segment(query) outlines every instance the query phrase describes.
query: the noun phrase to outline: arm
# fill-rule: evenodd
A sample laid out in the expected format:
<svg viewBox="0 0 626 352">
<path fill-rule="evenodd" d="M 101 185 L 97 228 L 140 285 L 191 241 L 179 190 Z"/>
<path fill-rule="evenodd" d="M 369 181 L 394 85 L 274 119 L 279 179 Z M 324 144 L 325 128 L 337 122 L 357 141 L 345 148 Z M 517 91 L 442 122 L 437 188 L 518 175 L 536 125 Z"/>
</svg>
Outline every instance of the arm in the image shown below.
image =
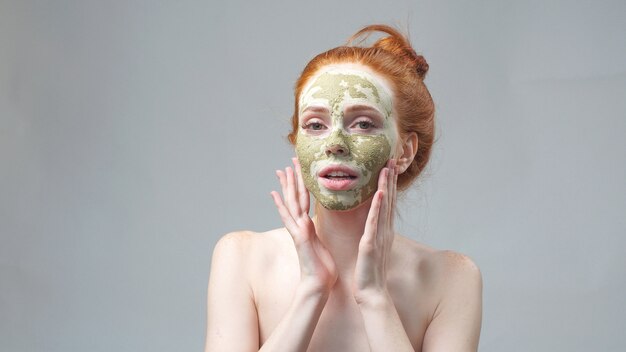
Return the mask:
<svg viewBox="0 0 626 352">
<path fill-rule="evenodd" d="M 422 345 L 422 352 L 443 352 L 447 351 L 466 352 L 476 352 L 478 347 L 482 316 L 482 277 L 479 269 L 468 256 L 449 251 L 444 251 L 443 258 L 445 269 L 442 274 L 445 281 L 441 300 L 436 310 L 433 318 L 426 331 Z M 413 351 L 392 300 L 387 294 L 378 294 L 359 304 L 372 351 L 384 350 L 403 351 Z"/>
<path fill-rule="evenodd" d="M 259 351 L 267 352 L 272 351 L 306 351 L 321 314 L 328 298 L 328 293 L 322 292 L 315 289 L 309 288 L 305 284 L 300 284 L 297 289 L 293 300 L 288 310 L 265 343 Z"/>
<path fill-rule="evenodd" d="M 300 270 L 300 281 L 289 309 L 262 347 L 260 351 L 301 351 L 306 350 L 327 300 L 331 289 L 337 278 L 336 268 L 331 256 L 318 239 L 313 223 L 308 215 L 309 207 L 309 198 L 301 176 L 299 164 L 294 160 L 296 171 L 288 167 L 285 173 L 278 171 L 277 175 L 280 181 L 285 198 L 285 202 L 276 191 L 271 193 L 282 220 L 293 239 L 299 260 Z M 259 347 L 258 318 L 252 291 L 248 283 L 246 269 L 246 242 L 245 233 L 232 233 L 222 238 L 215 247 L 208 292 L 208 319 L 206 352 L 229 351 L 257 351 Z"/>
<path fill-rule="evenodd" d="M 390 296 L 386 293 L 381 293 L 375 297 L 371 297 L 366 301 L 358 302 L 370 346 L 371 351 L 414 351 L 409 338 L 405 330 L 392 300 Z"/>
<path fill-rule="evenodd" d="M 371 351 L 377 352 L 381 351 L 415 351 L 403 326 L 394 304 L 387 290 L 386 267 L 392 246 L 394 236 L 393 223 L 397 183 L 396 160 L 391 160 L 380 172 L 377 192 L 374 194 L 366 222 L 364 233 L 360 241 L 355 271 L 354 296 L 362 315 L 367 336 Z"/>
<path fill-rule="evenodd" d="M 208 315 L 205 352 L 257 351 L 259 343 L 258 338 L 258 319 L 251 289 L 247 281 L 245 256 L 246 238 L 246 233 L 235 232 L 223 236 L 216 245 L 213 254 L 210 278 L 208 286 L 207 311 Z"/>
<path fill-rule="evenodd" d="M 426 331 L 423 342 L 423 352 L 449 351 L 472 352 L 477 351 L 478 348 L 482 317 L 482 276 L 478 267 L 469 257 L 450 251 L 443 251 L 445 285 L 441 300 L 436 310 L 433 318 Z"/>
<path fill-rule="evenodd" d="M 234 232 L 222 237 L 216 245 L 213 256 L 208 292 L 208 322 L 205 351 L 216 352 L 259 351 L 258 318 L 253 296 L 246 277 L 246 234 Z M 304 281 L 299 284 L 289 309 L 262 347 L 260 351 L 301 351 L 306 350 L 328 297 L 328 291 L 316 284 Z"/>
<path fill-rule="evenodd" d="M 302 179 L 300 165 L 294 157 L 295 171 L 288 167 L 285 172 L 277 171 L 277 175 L 280 181 L 285 201 L 275 192 L 271 193 L 282 220 L 292 237 L 299 260 L 300 272 L 300 282 L 290 306 L 287 312 L 262 347 L 260 351 L 306 351 L 332 288 L 337 278 L 336 268 L 331 256 L 318 239 L 313 223 L 308 215 L 309 209 L 309 196 Z"/>
<path fill-rule="evenodd" d="M 385 267 L 393 239 L 393 214 L 397 179 L 395 161 L 391 160 L 387 168 L 382 169 L 379 178 L 378 190 L 374 195 L 359 248 L 355 276 L 354 296 L 362 314 L 371 351 L 414 351 L 386 286 L 386 272 Z M 467 257 L 451 251 L 443 251 L 440 256 L 441 270 L 436 276 L 441 278 L 442 284 L 440 293 L 441 299 L 425 335 L 422 346 L 423 352 L 450 351 L 477 351 L 482 311 L 482 279 L 478 267 Z"/>
</svg>

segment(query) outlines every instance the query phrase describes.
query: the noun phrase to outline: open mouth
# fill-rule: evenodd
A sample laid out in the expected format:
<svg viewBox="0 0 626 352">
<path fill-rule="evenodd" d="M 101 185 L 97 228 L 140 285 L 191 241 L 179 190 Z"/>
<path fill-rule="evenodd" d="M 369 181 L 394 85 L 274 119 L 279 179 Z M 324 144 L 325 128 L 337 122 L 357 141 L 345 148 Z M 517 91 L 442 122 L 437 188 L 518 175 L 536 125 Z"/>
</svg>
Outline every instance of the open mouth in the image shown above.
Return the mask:
<svg viewBox="0 0 626 352">
<path fill-rule="evenodd" d="M 332 180 L 347 180 L 356 179 L 356 176 L 348 174 L 348 173 L 340 171 L 333 171 L 331 172 L 321 176 L 323 177 Z"/>
<path fill-rule="evenodd" d="M 319 176 L 320 184 L 328 190 L 339 191 L 343 191 L 351 189 L 355 187 L 358 181 L 358 172 L 347 166 L 335 164 L 328 166 L 320 171 L 318 175 Z"/>
</svg>

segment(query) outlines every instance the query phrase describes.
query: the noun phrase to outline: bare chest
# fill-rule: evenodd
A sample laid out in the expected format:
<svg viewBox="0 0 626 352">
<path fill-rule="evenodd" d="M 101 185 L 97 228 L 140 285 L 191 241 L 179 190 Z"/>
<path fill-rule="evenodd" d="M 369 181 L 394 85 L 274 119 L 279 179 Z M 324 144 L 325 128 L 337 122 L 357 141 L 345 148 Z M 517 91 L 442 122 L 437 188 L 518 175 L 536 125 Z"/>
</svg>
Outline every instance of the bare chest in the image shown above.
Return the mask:
<svg viewBox="0 0 626 352">
<path fill-rule="evenodd" d="M 349 288 L 349 283 L 337 284 L 336 289 L 331 293 L 318 322 L 307 351 L 365 351 L 369 350 L 366 332 L 364 327 L 363 318 Z M 259 336 L 261 345 L 268 339 L 274 329 L 278 325 L 290 306 L 299 278 L 297 263 L 295 267 L 285 266 L 277 266 L 267 269 L 256 277 L 260 279 L 254 286 L 259 326 Z M 422 287 L 410 280 L 403 280 L 391 274 L 388 286 L 395 305 L 406 332 L 417 351 L 421 350 L 422 339 L 435 307 Z"/>
</svg>

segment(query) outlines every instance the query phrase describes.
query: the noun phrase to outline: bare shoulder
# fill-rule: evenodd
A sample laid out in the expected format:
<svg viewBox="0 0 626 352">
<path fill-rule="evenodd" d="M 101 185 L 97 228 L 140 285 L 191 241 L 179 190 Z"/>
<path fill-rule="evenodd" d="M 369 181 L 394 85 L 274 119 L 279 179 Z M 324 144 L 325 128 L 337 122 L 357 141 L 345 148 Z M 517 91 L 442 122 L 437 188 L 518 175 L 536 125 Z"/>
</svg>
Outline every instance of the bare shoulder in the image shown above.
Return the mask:
<svg viewBox="0 0 626 352">
<path fill-rule="evenodd" d="M 255 255 L 258 251 L 259 237 L 257 233 L 249 231 L 235 231 L 222 236 L 218 241 L 213 251 L 207 298 L 207 317 L 206 351 L 229 351 L 233 350 L 244 351 L 257 350 L 259 345 L 258 330 L 258 315 L 255 304 L 255 298 L 251 280 L 257 274 L 254 270 L 256 262 Z"/>
<path fill-rule="evenodd" d="M 244 246 L 249 243 L 250 240 L 254 233 L 250 231 L 233 231 L 222 236 L 218 241 L 215 248 L 223 249 L 224 248 L 239 247 Z"/>
<path fill-rule="evenodd" d="M 417 269 L 415 282 L 421 300 L 427 300 L 427 305 L 423 307 L 429 314 L 427 327 L 423 336 L 422 351 L 477 351 L 482 318 L 482 276 L 479 267 L 469 256 L 455 251 L 436 249 L 402 236 L 395 236 L 394 243 L 395 257 L 397 261 L 395 266 L 406 279 L 408 270 Z"/>
<path fill-rule="evenodd" d="M 288 250 L 291 238 L 285 228 L 279 228 L 264 232 L 257 232 L 244 230 L 231 232 L 224 235 L 217 242 L 213 253 L 213 257 L 225 255 L 241 263 L 244 262 L 248 263 L 273 257 L 279 251 Z"/>
<path fill-rule="evenodd" d="M 216 248 L 226 247 L 225 248 L 235 247 L 239 248 L 248 247 L 252 245 L 258 245 L 263 243 L 256 243 L 259 242 L 266 242 L 270 241 L 275 242 L 285 241 L 285 234 L 288 235 L 284 227 L 264 232 L 257 232 L 245 230 L 231 232 L 224 235 L 217 241 Z"/>
<path fill-rule="evenodd" d="M 465 254 L 450 250 L 440 250 L 419 244 L 414 246 L 416 253 L 423 253 L 422 267 L 426 268 L 422 276 L 427 278 L 433 299 L 433 308 L 431 318 L 424 336 L 422 351 L 477 351 L 482 319 L 482 292 L 483 286 L 481 270 L 471 257 Z"/>
<path fill-rule="evenodd" d="M 213 261 L 223 256 L 226 256 L 238 260 L 240 256 L 244 255 L 250 246 L 254 233 L 249 231 L 233 231 L 222 236 L 215 245 L 213 252 Z M 233 258 L 234 255 L 237 258 Z"/>
<path fill-rule="evenodd" d="M 469 273 L 478 273 L 480 272 L 479 268 L 472 258 L 465 254 L 456 251 L 445 249 L 444 250 L 431 248 L 429 247 L 432 251 L 432 259 L 448 274 L 460 272 Z"/>
<path fill-rule="evenodd" d="M 482 275 L 480 269 L 473 259 L 465 254 L 450 250 L 439 250 L 436 255 L 438 264 L 441 268 L 442 273 L 447 277 L 447 283 L 456 287 L 467 286 L 482 287 Z"/>
<path fill-rule="evenodd" d="M 415 268 L 419 270 L 421 279 L 426 281 L 430 281 L 441 289 L 446 289 L 445 285 L 459 284 L 459 281 L 469 283 L 473 282 L 482 284 L 482 276 L 478 265 L 467 255 L 451 250 L 443 250 L 437 249 L 403 236 L 397 235 L 394 240 L 394 246 L 399 259 L 408 264 L 413 264 Z"/>
</svg>

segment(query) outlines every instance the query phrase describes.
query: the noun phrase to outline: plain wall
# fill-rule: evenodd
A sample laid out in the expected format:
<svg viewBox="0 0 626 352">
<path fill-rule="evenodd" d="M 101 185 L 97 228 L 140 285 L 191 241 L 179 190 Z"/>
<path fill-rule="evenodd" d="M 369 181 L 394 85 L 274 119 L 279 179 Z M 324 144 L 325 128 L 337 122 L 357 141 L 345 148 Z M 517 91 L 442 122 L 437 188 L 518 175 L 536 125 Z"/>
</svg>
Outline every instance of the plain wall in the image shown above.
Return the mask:
<svg viewBox="0 0 626 352">
<path fill-rule="evenodd" d="M 484 311 L 480 351 L 626 351 L 626 258 L 626 26 L 624 1 L 274 1 L 0 1 L 0 351 L 199 351 L 204 349 L 207 283 L 213 246 L 224 233 L 244 229 L 263 231 L 282 226 L 268 192 L 278 187 L 273 170 L 287 166 L 294 151 L 286 141 L 293 102 L 293 84 L 306 63 L 317 53 L 342 44 L 357 30 L 370 23 L 389 23 L 409 32 L 414 48 L 425 56 L 431 67 L 426 80 L 437 105 L 437 135 L 430 167 L 402 202 L 400 232 L 432 247 L 467 253 L 481 268 L 484 281 Z"/>
</svg>

